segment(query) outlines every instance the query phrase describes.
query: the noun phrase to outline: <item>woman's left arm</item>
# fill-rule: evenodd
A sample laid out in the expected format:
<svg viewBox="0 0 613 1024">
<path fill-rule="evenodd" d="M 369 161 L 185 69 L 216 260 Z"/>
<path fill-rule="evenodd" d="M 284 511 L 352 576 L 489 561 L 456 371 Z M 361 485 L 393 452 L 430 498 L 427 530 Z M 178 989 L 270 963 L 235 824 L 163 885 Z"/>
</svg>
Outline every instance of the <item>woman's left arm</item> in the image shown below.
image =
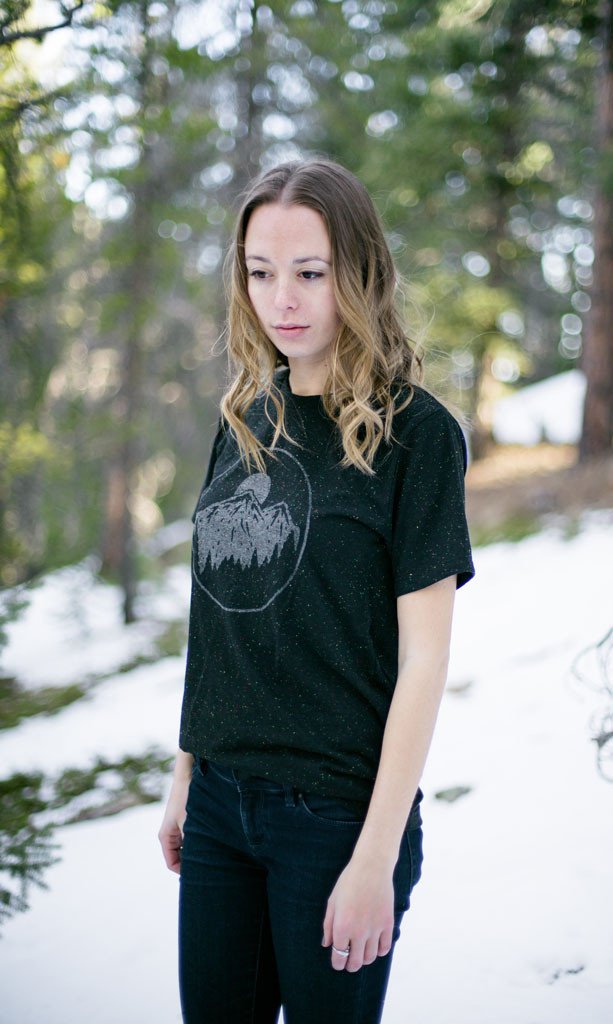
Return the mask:
<svg viewBox="0 0 613 1024">
<path fill-rule="evenodd" d="M 398 676 L 385 727 L 379 765 L 367 815 L 350 861 L 340 876 L 328 902 L 324 925 L 323 945 L 345 949 L 351 941 L 350 957 L 344 958 L 332 950 L 332 967 L 355 971 L 391 949 L 394 918 L 393 874 L 399 853 L 401 840 L 427 757 L 447 676 L 456 580 L 455 574 L 419 590 L 400 596 L 397 601 L 399 635 Z"/>
</svg>

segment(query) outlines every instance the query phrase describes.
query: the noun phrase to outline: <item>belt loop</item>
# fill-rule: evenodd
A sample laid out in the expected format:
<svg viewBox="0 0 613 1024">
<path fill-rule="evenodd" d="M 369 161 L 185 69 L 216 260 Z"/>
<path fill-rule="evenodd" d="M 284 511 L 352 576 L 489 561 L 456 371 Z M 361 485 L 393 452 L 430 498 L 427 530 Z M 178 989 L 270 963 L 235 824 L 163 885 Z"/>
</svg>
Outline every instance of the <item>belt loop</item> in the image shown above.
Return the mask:
<svg viewBox="0 0 613 1024">
<path fill-rule="evenodd" d="M 296 806 L 298 801 L 299 791 L 294 787 L 284 783 L 283 790 L 284 788 L 285 805 L 289 807 L 292 806 Z"/>
</svg>

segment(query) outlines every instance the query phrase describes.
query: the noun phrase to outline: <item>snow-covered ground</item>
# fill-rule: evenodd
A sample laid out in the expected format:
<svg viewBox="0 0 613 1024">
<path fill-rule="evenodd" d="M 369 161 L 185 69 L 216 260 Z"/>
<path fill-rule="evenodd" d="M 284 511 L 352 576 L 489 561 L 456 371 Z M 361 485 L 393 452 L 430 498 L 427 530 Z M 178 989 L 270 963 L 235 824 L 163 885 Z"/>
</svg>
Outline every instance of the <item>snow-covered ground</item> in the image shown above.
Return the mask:
<svg viewBox="0 0 613 1024">
<path fill-rule="evenodd" d="M 544 440 L 554 444 L 576 444 L 580 440 L 586 388 L 586 379 L 583 371 L 577 368 L 560 373 L 531 385 L 524 386 L 494 403 L 492 411 L 492 434 L 499 444 L 537 445 Z"/>
<path fill-rule="evenodd" d="M 606 696 L 598 693 L 598 663 L 585 654 L 582 665 L 594 688 L 576 681 L 570 667 L 580 653 L 596 644 L 612 626 L 613 511 L 585 513 L 578 533 L 569 539 L 555 526 L 523 541 L 475 550 L 477 578 L 457 593 L 449 682 L 424 778 L 424 866 L 396 948 L 383 1024 L 606 1024 L 613 1013 L 613 920 L 612 913 L 613 785 L 597 773 L 589 723 L 595 711 L 606 708 Z M 162 804 L 131 809 L 115 817 L 59 828 L 62 861 L 47 872 L 49 891 L 31 890 L 31 910 L 6 923 L 0 947 L 0 1023 L 10 1024 L 169 1024 L 180 1021 L 176 983 L 176 877 L 164 868 L 156 837 Z M 182 658 L 170 658 L 99 682 L 89 696 L 52 717 L 40 717 L 0 735 L 0 777 L 18 768 L 39 767 L 52 773 L 67 765 L 85 766 L 97 756 L 138 753 L 153 742 L 171 752 L 176 745 L 183 670 Z M 36 592 L 22 623 L 12 629 L 4 667 L 32 684 L 78 681 L 83 671 L 111 671 L 149 644 L 148 628 L 122 628 L 118 592 L 91 581 L 83 567 L 54 574 Z M 158 619 L 187 613 L 188 571 L 172 570 L 164 598 L 144 595 Z M 435 791 L 459 785 L 471 786 L 470 793 L 451 804 L 435 799 Z"/>
</svg>

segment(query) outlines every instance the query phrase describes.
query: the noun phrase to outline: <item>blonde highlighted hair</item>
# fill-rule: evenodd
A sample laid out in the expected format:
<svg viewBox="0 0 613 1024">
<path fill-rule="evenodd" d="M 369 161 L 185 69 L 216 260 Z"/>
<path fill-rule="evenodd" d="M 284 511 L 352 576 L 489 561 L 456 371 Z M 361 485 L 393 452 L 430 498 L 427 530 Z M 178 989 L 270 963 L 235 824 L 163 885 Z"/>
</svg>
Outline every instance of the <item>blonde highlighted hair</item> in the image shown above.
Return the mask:
<svg viewBox="0 0 613 1024">
<path fill-rule="evenodd" d="M 332 274 L 340 326 L 332 345 L 327 378 L 322 399 L 326 413 L 337 423 L 344 452 L 340 465 L 353 466 L 372 476 L 374 456 L 383 438 L 390 442 L 393 414 L 408 405 L 413 396 L 412 385 L 422 382 L 422 359 L 416 342 L 410 340 L 396 307 L 398 277 L 378 214 L 366 189 L 347 169 L 328 160 L 283 163 L 260 176 L 246 192 L 237 220 L 233 241 L 226 262 L 228 301 L 226 341 L 231 381 L 219 405 L 224 419 L 233 432 L 248 470 L 252 459 L 259 471 L 265 471 L 261 443 L 245 423 L 245 414 L 258 395 L 265 393 L 265 413 L 275 429 L 269 454 L 273 454 L 279 435 L 296 444 L 286 431 L 284 397 L 274 380 L 275 370 L 288 363 L 262 329 L 248 296 L 248 278 L 245 260 L 245 238 L 250 218 L 256 208 L 271 203 L 307 207 L 322 215 L 332 248 Z M 405 385 L 409 393 L 402 405 L 397 405 L 398 392 Z M 268 398 L 275 408 L 276 419 L 270 419 Z"/>
</svg>

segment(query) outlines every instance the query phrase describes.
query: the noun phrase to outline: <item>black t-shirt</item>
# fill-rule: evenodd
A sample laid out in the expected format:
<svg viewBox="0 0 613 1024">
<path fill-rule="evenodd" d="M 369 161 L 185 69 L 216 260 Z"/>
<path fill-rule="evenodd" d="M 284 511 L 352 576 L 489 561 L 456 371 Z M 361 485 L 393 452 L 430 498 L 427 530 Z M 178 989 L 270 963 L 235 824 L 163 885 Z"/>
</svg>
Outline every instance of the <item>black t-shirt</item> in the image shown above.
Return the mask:
<svg viewBox="0 0 613 1024">
<path fill-rule="evenodd" d="M 194 515 L 192 586 L 187 664 L 180 733 L 180 749 L 234 767 L 239 773 L 257 775 L 330 796 L 369 801 L 378 767 L 383 733 L 397 675 L 398 641 L 396 598 L 456 573 L 458 588 L 475 575 L 464 505 L 465 441 L 458 422 L 438 400 L 416 385 L 411 403 L 393 417 L 394 442 L 381 442 L 374 461 L 375 476 L 338 465 L 343 453 L 338 428 L 326 414 L 320 396 L 293 395 L 286 367 L 276 377 L 285 399 L 287 430 L 301 449 L 281 438 L 272 456 L 264 452 L 267 473 L 246 473 L 232 432 L 219 423 L 206 476 Z M 265 414 L 262 394 L 247 411 L 248 427 L 268 447 L 274 430 Z"/>
</svg>

